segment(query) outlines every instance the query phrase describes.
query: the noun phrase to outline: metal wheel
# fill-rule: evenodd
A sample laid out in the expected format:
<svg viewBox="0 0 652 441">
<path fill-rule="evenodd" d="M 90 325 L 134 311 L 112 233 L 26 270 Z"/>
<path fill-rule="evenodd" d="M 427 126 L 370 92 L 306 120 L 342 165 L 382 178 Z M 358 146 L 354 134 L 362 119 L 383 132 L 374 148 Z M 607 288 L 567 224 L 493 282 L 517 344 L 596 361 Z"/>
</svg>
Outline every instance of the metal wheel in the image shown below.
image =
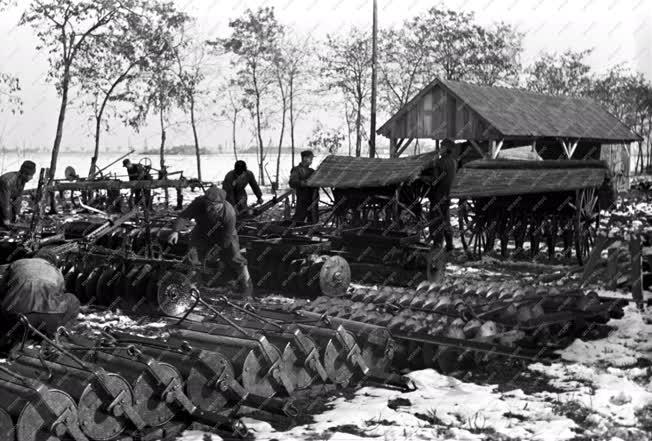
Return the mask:
<svg viewBox="0 0 652 441">
<path fill-rule="evenodd" d="M 576 191 L 576 193 L 574 237 L 576 256 L 579 265 L 583 265 L 587 260 L 595 243 L 599 224 L 599 216 L 598 193 L 594 187 Z"/>
<path fill-rule="evenodd" d="M 486 213 L 477 209 L 478 203 L 472 200 L 465 200 L 459 202 L 458 215 L 458 222 L 463 249 L 474 258 L 480 259 L 483 253 L 492 249 L 494 244 L 496 227 L 495 224 L 487 219 Z"/>
</svg>

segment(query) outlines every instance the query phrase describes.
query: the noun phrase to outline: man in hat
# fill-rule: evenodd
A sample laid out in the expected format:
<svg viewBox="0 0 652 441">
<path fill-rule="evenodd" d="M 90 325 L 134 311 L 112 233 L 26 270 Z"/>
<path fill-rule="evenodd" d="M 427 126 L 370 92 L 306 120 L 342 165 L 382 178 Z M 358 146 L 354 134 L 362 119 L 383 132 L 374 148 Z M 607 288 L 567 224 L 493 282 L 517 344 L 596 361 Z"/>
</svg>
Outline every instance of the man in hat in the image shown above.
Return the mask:
<svg viewBox="0 0 652 441">
<path fill-rule="evenodd" d="M 32 179 L 36 171 L 36 166 L 34 162 L 28 160 L 23 162 L 19 171 L 6 173 L 0 176 L 0 223 L 2 227 L 9 228 L 11 223 L 15 222 L 16 217 L 20 210 L 20 199 L 26 183 Z"/>
<path fill-rule="evenodd" d="M 294 189 L 296 194 L 296 202 L 295 213 L 293 217 L 293 221 L 298 222 L 303 222 L 307 220 L 311 223 L 316 223 L 318 220 L 318 193 L 317 189 L 306 186 L 308 180 L 315 170 L 310 167 L 314 158 L 314 153 L 310 150 L 301 151 L 301 163 L 291 169 L 289 183 L 290 187 Z"/>
<path fill-rule="evenodd" d="M 9 344 L 23 334 L 19 330 L 18 321 L 19 315 L 24 315 L 33 326 L 50 335 L 54 334 L 58 327 L 67 325 L 76 318 L 80 310 L 80 302 L 74 295 L 65 292 L 65 281 L 61 272 L 44 253 L 43 258 L 31 258 L 18 260 L 8 265 L 2 265 L 0 272 L 0 343 Z"/>
<path fill-rule="evenodd" d="M 246 187 L 249 185 L 257 198 L 257 204 L 263 204 L 262 193 L 253 173 L 247 169 L 245 161 L 239 160 L 235 162 L 234 169 L 227 173 L 223 181 L 223 189 L 226 193 L 226 200 L 235 207 L 238 212 L 241 212 L 248 207 L 247 200 L 247 194 Z"/>
<path fill-rule="evenodd" d="M 129 179 L 129 181 L 134 181 L 151 180 L 151 176 L 142 164 L 134 164 L 128 159 L 123 160 L 123 167 L 126 168 Z M 142 200 L 143 194 L 143 188 L 134 188 L 132 191 L 132 196 L 136 205 Z M 150 206 L 151 195 L 149 189 L 145 189 L 144 193 L 146 206 Z"/>
<path fill-rule="evenodd" d="M 446 247 L 446 251 L 450 251 L 454 250 L 453 241 L 452 228 L 450 220 L 450 193 L 457 169 L 457 156 L 455 143 L 449 139 L 443 139 L 441 146 L 442 151 L 440 158 L 436 159 L 434 165 L 434 174 L 428 196 L 430 203 L 430 234 L 435 248 L 441 248 L 445 239 Z"/>
<path fill-rule="evenodd" d="M 179 232 L 183 228 L 184 220 L 194 219 L 196 224 L 191 234 L 189 256 L 194 263 L 203 262 L 212 248 L 219 247 L 219 253 L 221 260 L 237 275 L 237 281 L 243 296 L 250 297 L 253 291 L 253 285 L 248 269 L 246 260 L 241 253 L 236 227 L 236 213 L 234 208 L 226 199 L 226 192 L 213 185 L 206 191 L 205 195 L 198 197 L 180 213 L 174 225 L 174 231 L 167 241 L 173 245 L 178 244 Z"/>
</svg>

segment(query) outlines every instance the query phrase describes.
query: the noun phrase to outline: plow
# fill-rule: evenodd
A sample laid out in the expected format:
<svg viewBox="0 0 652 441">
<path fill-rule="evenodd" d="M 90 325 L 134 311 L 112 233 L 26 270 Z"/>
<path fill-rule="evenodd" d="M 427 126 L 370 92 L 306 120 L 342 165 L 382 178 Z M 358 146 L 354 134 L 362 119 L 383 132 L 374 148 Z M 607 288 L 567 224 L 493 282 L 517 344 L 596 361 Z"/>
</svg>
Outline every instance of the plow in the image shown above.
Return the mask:
<svg viewBox="0 0 652 441">
<path fill-rule="evenodd" d="M 232 439 L 251 436 L 241 418 L 256 412 L 272 420 L 291 420 L 310 410 L 310 401 L 332 390 L 353 389 L 368 385 L 405 391 L 415 389 L 407 371 L 432 367 L 449 374 L 462 368 L 481 368 L 493 358 L 546 363 L 556 358 L 555 351 L 576 338 L 602 330 L 610 319 L 622 317 L 626 300 L 599 296 L 595 291 L 580 287 L 529 286 L 515 282 L 492 283 L 459 279 L 440 283 L 422 282 L 428 263 L 421 213 L 413 212 L 410 200 L 421 200 L 424 193 L 405 185 L 400 176 L 390 191 L 375 192 L 367 211 L 361 209 L 368 201 L 364 191 L 333 188 L 334 206 L 324 227 L 270 222 L 263 227 L 251 219 L 241 222 L 239 233 L 257 290 L 290 295 L 293 301 L 277 303 L 269 299 L 246 301 L 231 293 L 221 262 L 209 259 L 199 266 L 185 258 L 190 244 L 185 231 L 175 246 L 168 245 L 170 214 L 131 211 L 112 218 L 101 212 L 68 222 L 26 247 L 24 231 L 2 241 L 4 262 L 42 253 L 52 256 L 64 275 L 65 290 L 76 295 L 89 311 L 118 310 L 146 325 L 139 331 L 117 327 L 59 329 L 54 337 L 44 335 L 23 317 L 26 338 L 7 354 L 7 362 L 0 365 L 0 429 L 13 441 L 43 440 L 112 441 L 172 439 L 191 425 Z M 481 255 L 498 236 L 494 211 L 508 198 L 520 214 L 532 207 L 533 198 L 498 194 L 466 192 L 459 207 L 466 251 Z M 563 206 L 559 213 L 567 224 L 583 225 L 574 207 Z M 373 281 L 376 276 L 384 285 L 351 287 L 351 280 Z M 573 229 L 568 236 L 589 240 L 593 230 Z M 604 178 L 605 171 L 597 166 L 585 167 L 589 175 Z M 505 244 L 516 230 L 505 223 L 503 238 Z M 591 241 L 579 245 L 585 260 Z M 314 185 L 328 187 L 328 175 Z M 592 198 L 590 222 L 597 222 Z M 541 209 L 551 211 L 557 198 Z M 529 230 L 544 231 L 539 224 Z M 350 214 L 361 212 L 365 219 Z"/>
</svg>

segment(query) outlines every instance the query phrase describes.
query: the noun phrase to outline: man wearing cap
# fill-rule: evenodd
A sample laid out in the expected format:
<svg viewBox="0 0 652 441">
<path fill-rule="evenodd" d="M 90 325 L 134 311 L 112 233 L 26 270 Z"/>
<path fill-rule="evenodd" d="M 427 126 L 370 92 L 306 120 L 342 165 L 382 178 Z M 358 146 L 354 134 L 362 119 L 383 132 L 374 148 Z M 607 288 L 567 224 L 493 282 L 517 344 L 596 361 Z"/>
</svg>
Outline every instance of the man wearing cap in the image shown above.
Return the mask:
<svg viewBox="0 0 652 441">
<path fill-rule="evenodd" d="M 9 344 L 23 333 L 17 331 L 20 327 L 18 317 L 24 314 L 31 324 L 47 334 L 54 334 L 58 327 L 67 325 L 76 318 L 80 310 L 80 302 L 74 295 L 65 292 L 65 282 L 62 273 L 51 261 L 49 256 L 43 253 L 42 258 L 20 259 L 8 265 L 0 266 L 0 342 Z"/>
<path fill-rule="evenodd" d="M 248 297 L 252 295 L 253 287 L 246 260 L 240 252 L 239 240 L 236 229 L 236 215 L 234 207 L 226 200 L 226 192 L 213 185 L 206 191 L 205 195 L 198 197 L 180 213 L 174 225 L 174 231 L 167 241 L 174 246 L 178 242 L 179 234 L 184 224 L 184 220 L 194 219 L 196 224 L 191 234 L 189 255 L 193 261 L 195 253 L 199 261 L 203 262 L 212 248 L 219 247 L 219 253 L 221 260 L 237 275 L 237 281 L 243 296 Z"/>
<path fill-rule="evenodd" d="M 248 207 L 247 200 L 247 194 L 246 187 L 249 185 L 257 198 L 257 204 L 263 204 L 262 193 L 253 173 L 247 169 L 245 161 L 239 160 L 235 162 L 234 169 L 227 173 L 223 181 L 223 189 L 226 193 L 226 200 L 235 207 L 238 212 L 241 212 Z"/>
<path fill-rule="evenodd" d="M 289 184 L 291 188 L 295 190 L 296 196 L 296 202 L 295 213 L 293 217 L 293 221 L 298 222 L 303 222 L 307 219 L 309 223 L 316 223 L 318 220 L 318 194 L 316 189 L 306 185 L 308 180 L 315 170 L 310 167 L 315 156 L 311 150 L 301 151 L 301 163 L 291 169 Z"/>
<path fill-rule="evenodd" d="M 19 212 L 20 197 L 24 189 L 25 184 L 33 178 L 36 170 L 36 166 L 34 162 L 30 161 L 24 161 L 19 171 L 6 173 L 0 176 L 0 223 L 2 227 L 9 228 L 11 223 L 15 222 L 16 217 Z"/>
<path fill-rule="evenodd" d="M 456 175 L 457 167 L 456 147 L 454 142 L 448 138 L 442 141 L 442 150 L 441 157 L 434 161 L 434 174 L 429 193 L 428 195 L 430 203 L 430 234 L 435 248 L 441 248 L 445 239 L 446 247 L 446 251 L 452 251 L 454 247 L 453 243 L 452 228 L 450 220 L 450 192 Z"/>
<path fill-rule="evenodd" d="M 146 168 L 141 164 L 134 164 L 128 159 L 123 160 L 123 167 L 127 169 L 127 173 L 129 177 L 129 181 L 134 181 L 151 180 L 151 176 L 147 172 Z M 134 203 L 137 204 L 140 202 L 143 196 L 143 188 L 134 188 L 132 191 L 132 196 L 134 199 Z M 144 191 L 145 197 L 145 202 L 149 207 L 151 197 L 149 188 Z"/>
</svg>

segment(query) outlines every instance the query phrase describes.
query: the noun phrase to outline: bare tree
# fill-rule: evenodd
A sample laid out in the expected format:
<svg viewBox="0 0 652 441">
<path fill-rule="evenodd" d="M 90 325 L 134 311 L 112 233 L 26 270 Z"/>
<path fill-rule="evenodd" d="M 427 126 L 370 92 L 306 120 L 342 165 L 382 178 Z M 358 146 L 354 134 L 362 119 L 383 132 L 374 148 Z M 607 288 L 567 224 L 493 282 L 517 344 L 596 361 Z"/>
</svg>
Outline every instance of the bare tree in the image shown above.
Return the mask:
<svg viewBox="0 0 652 441">
<path fill-rule="evenodd" d="M 230 22 L 231 34 L 228 38 L 209 43 L 213 45 L 220 45 L 235 56 L 234 63 L 239 69 L 237 78 L 247 97 L 257 132 L 259 168 L 259 181 L 264 184 L 265 176 L 263 163 L 265 156 L 262 132 L 264 124 L 262 115 L 263 99 L 277 81 L 274 74 L 273 61 L 276 56 L 278 41 L 285 29 L 277 22 L 273 8 L 260 8 L 255 11 L 247 10 L 243 16 Z"/>
<path fill-rule="evenodd" d="M 50 167 L 50 178 L 55 176 L 57 161 L 63 134 L 63 129 L 71 83 L 74 79 L 75 65 L 83 51 L 91 53 L 97 48 L 97 42 L 116 31 L 132 4 L 132 0 L 33 0 L 19 22 L 23 25 L 28 24 L 34 28 L 43 50 L 47 51 L 50 65 L 49 78 L 54 80 L 61 99 Z"/>
<path fill-rule="evenodd" d="M 179 105 L 190 117 L 190 122 L 193 134 L 197 165 L 197 176 L 200 181 L 202 180 L 201 167 L 201 159 L 200 146 L 197 125 L 197 107 L 202 96 L 208 92 L 202 88 L 202 83 L 206 76 L 203 70 L 206 60 L 204 48 L 198 46 L 193 48 L 191 52 L 186 54 L 185 60 L 179 59 L 179 70 L 178 72 L 180 91 L 178 98 Z"/>
<path fill-rule="evenodd" d="M 344 98 L 352 107 L 355 114 L 356 149 L 356 156 L 360 156 L 361 152 L 363 133 L 363 112 L 370 90 L 371 67 L 370 63 L 371 57 L 371 43 L 368 37 L 360 29 L 352 28 L 346 36 L 328 36 L 325 52 L 320 56 L 322 77 L 327 89 L 340 91 Z"/>
<path fill-rule="evenodd" d="M 187 15 L 176 10 L 172 2 L 145 0 L 134 0 L 129 9 L 129 13 L 124 23 L 116 27 L 114 32 L 98 41 L 94 50 L 81 52 L 75 71 L 82 93 L 92 96 L 89 104 L 92 109 L 95 126 L 95 144 L 88 177 L 93 179 L 99 154 L 101 132 L 109 128 L 103 120 L 109 105 L 122 102 L 130 103 L 138 97 L 129 91 L 130 83 L 147 74 L 149 66 L 156 63 L 158 59 L 169 57 L 165 52 L 168 46 L 162 42 L 170 39 L 172 33 L 181 31 L 184 22 L 188 19 Z"/>
</svg>

